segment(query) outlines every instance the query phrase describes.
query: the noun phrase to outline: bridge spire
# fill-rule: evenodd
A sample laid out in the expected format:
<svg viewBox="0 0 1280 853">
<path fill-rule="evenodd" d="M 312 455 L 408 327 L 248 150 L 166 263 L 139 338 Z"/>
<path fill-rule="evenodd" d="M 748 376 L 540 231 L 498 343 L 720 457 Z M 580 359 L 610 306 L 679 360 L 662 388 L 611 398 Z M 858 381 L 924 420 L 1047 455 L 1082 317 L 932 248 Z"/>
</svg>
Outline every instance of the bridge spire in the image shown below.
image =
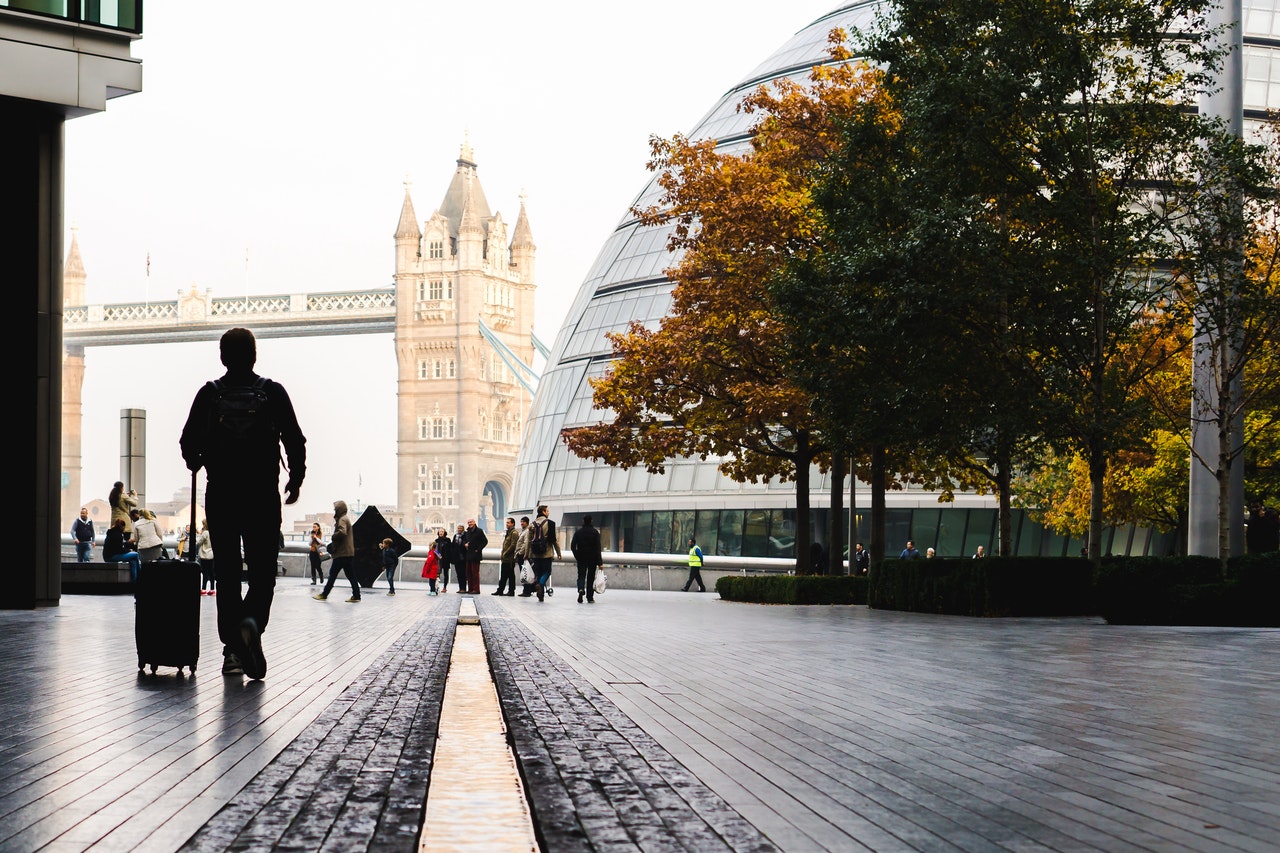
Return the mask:
<svg viewBox="0 0 1280 853">
<path fill-rule="evenodd" d="M 410 183 L 406 176 L 405 184 L 405 192 L 400 216 L 395 235 L 396 240 L 421 238 L 421 233 L 418 224 L 410 193 Z"/>
</svg>

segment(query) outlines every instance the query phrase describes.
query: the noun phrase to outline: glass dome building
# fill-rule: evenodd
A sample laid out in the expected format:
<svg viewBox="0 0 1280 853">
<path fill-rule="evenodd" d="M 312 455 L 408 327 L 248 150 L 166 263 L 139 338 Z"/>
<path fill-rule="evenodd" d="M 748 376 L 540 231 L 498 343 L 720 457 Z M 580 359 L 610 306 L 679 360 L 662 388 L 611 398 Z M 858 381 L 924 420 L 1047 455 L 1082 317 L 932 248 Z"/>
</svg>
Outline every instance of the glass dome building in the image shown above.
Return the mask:
<svg viewBox="0 0 1280 853">
<path fill-rule="evenodd" d="M 589 512 L 610 550 L 655 553 L 683 552 L 688 535 L 695 535 L 707 554 L 792 557 L 795 519 L 794 482 L 737 483 L 718 472 L 715 459 L 673 459 L 661 475 L 639 468 L 625 470 L 573 456 L 559 439 L 563 429 L 598 422 L 602 414 L 593 408 L 589 380 L 606 372 L 613 357 L 605 333 L 624 330 L 633 319 L 655 326 L 670 309 L 673 285 L 662 272 L 675 263 L 666 246 L 671 226 L 643 227 L 628 212 L 606 241 L 582 285 L 557 336 L 532 405 L 517 464 L 513 505 L 529 515 L 538 504 L 548 503 L 567 536 Z M 762 85 L 786 77 L 806 80 L 813 67 L 826 61 L 827 35 L 836 26 L 855 31 L 870 25 L 880 5 L 879 0 L 844 3 L 795 34 L 722 97 L 688 134 L 693 139 L 714 138 L 722 152 L 746 147 L 754 117 L 735 110 L 742 98 Z M 979 544 L 993 553 L 996 536 L 996 505 L 993 498 L 960 494 L 953 503 L 939 504 L 935 493 L 910 488 L 887 495 L 886 547 L 892 554 L 910 537 L 920 550 L 933 546 L 941 557 L 971 555 Z M 1245 117 L 1262 119 L 1267 108 L 1280 105 L 1280 53 L 1272 49 L 1280 29 L 1272 0 L 1245 0 Z M 1017 511 L 1013 525 L 1017 552 L 1076 555 L 1082 543 L 1053 534 Z M 1171 547 L 1172 537 L 1138 527 L 1109 530 L 1103 546 L 1113 553 L 1164 553 Z M 831 482 L 814 469 L 812 480 L 812 539 L 825 543 Z M 856 493 L 859 538 L 865 541 L 871 491 L 860 483 Z M 646 207 L 661 197 L 655 175 L 627 208 Z M 844 529 L 848 530 L 849 492 L 846 480 Z"/>
</svg>

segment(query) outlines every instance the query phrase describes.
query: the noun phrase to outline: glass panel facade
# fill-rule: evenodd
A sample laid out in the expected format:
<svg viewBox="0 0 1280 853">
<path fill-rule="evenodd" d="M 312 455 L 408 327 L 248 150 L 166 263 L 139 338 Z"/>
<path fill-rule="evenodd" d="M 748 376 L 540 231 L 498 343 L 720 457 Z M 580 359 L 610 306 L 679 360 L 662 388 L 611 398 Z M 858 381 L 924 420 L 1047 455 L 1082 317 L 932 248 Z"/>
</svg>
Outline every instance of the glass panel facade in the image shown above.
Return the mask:
<svg viewBox="0 0 1280 853">
<path fill-rule="evenodd" d="M 593 408 L 589 379 L 603 375 L 612 359 L 608 333 L 624 331 L 633 320 L 654 329 L 670 309 L 672 288 L 664 273 L 680 259 L 666 249 L 672 226 L 641 227 L 629 211 L 657 204 L 663 192 L 654 175 L 640 190 L 602 246 L 578 292 L 557 337 L 527 419 L 516 472 L 512 506 L 525 514 L 540 502 L 551 501 L 569 516 L 608 511 L 611 506 L 635 507 L 647 495 L 666 510 L 619 510 L 616 524 L 621 546 L 631 551 L 682 552 L 689 530 L 695 530 L 707 553 L 752 556 L 791 556 L 795 548 L 794 484 L 789 482 L 737 483 L 719 473 L 716 458 L 669 460 L 664 474 L 650 474 L 642 468 L 618 471 L 569 454 L 559 439 L 564 429 L 606 420 L 611 413 Z M 749 146 L 749 132 L 757 117 L 737 110 L 742 98 L 763 84 L 782 79 L 807 80 L 812 68 L 827 61 L 827 35 L 834 27 L 865 31 L 884 7 L 877 1 L 844 3 L 790 37 L 707 111 L 688 134 L 691 139 L 715 139 L 719 151 L 730 154 Z M 967 508 L 931 505 L 938 495 L 910 488 L 887 494 L 885 541 L 888 555 L 896 556 L 910 537 L 922 551 L 932 545 L 942 557 L 969 556 L 981 545 L 994 555 L 999 546 L 995 500 L 966 497 Z M 1275 0 L 1244 0 L 1244 101 L 1252 121 L 1261 118 L 1263 110 L 1280 108 L 1280 62 L 1273 61 L 1273 39 L 1280 38 Z M 1049 533 L 1019 510 L 1012 517 L 1013 552 L 1021 554 L 1079 554 L 1078 541 Z M 1125 531 L 1107 546 L 1135 553 L 1163 553 L 1173 547 L 1173 535 Z M 814 472 L 811 496 L 814 511 L 810 529 L 818 541 L 826 541 L 827 480 Z M 858 529 L 854 538 L 869 545 L 869 495 L 861 492 L 857 504 Z"/>
</svg>

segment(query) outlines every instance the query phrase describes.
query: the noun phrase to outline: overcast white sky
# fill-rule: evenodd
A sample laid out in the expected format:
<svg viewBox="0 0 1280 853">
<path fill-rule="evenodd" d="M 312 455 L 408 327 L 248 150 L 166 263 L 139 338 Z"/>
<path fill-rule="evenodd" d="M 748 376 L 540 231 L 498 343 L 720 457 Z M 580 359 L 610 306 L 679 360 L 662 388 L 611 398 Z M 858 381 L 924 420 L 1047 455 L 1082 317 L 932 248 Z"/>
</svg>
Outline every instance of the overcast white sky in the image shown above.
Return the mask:
<svg viewBox="0 0 1280 853">
<path fill-rule="evenodd" d="M 643 4 L 479 0 L 469 3 L 261 3 L 242 1 L 213 4 L 150 3 L 133 54 L 143 61 L 143 92 L 110 101 L 104 113 L 67 122 L 65 221 L 78 229 L 90 304 L 170 299 L 194 285 L 217 296 L 364 289 L 389 286 L 394 269 L 393 236 L 408 176 L 418 219 L 428 218 L 443 198 L 463 139 L 470 138 L 489 206 L 513 224 L 523 191 L 538 253 L 536 333 L 550 346 L 597 251 L 647 180 L 648 137 L 689 131 L 719 97 L 798 30 L 838 5 L 835 0 L 648 0 Z M 334 498 L 391 508 L 395 503 L 395 358 L 390 334 L 260 341 L 258 370 L 287 386 L 308 439 L 308 473 L 298 505 L 285 508 L 285 522 L 330 509 Z M 86 352 L 82 501 L 105 497 L 119 474 L 119 413 L 126 407 L 147 411 L 147 497 L 165 502 L 188 481 L 176 441 L 197 386 L 221 373 L 216 343 L 94 348 Z"/>
</svg>

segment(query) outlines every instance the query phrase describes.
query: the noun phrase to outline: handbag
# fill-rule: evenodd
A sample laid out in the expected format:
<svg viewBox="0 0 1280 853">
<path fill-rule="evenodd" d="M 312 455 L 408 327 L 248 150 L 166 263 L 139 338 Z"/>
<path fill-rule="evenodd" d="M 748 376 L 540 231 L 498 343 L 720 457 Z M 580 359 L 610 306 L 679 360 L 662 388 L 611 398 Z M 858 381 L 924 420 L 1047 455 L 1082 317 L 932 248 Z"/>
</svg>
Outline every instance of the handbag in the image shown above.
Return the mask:
<svg viewBox="0 0 1280 853">
<path fill-rule="evenodd" d="M 527 585 L 532 582 L 530 575 L 530 567 L 526 564 L 522 564 L 521 567 L 519 579 L 521 584 Z"/>
<path fill-rule="evenodd" d="M 336 541 L 329 541 L 325 546 L 326 555 L 331 556 L 333 555 L 337 548 Z"/>
<path fill-rule="evenodd" d="M 597 594 L 601 594 L 606 591 L 607 581 L 607 577 L 603 568 L 599 568 L 596 573 L 594 585 L 594 592 Z"/>
</svg>

